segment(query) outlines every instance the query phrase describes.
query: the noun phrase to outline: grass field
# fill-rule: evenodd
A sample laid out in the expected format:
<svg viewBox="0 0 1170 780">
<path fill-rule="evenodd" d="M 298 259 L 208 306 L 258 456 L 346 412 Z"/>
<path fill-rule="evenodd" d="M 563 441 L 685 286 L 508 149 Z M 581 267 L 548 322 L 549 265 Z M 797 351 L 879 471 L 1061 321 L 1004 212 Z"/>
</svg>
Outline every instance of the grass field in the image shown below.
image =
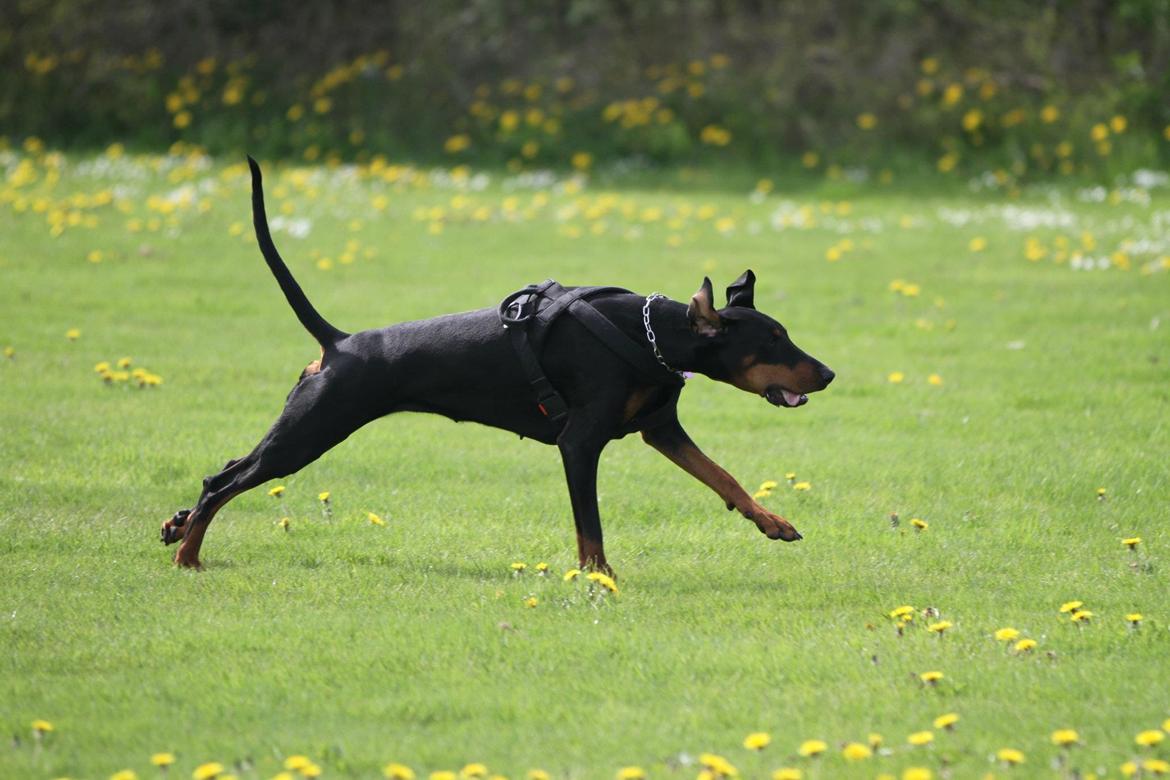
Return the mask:
<svg viewBox="0 0 1170 780">
<path fill-rule="evenodd" d="M 1165 188 L 936 190 L 931 183 L 742 185 L 694 172 L 642 185 L 397 169 L 267 169 L 276 240 L 318 309 L 347 331 L 489 305 L 530 281 L 620 285 L 685 300 L 709 274 L 719 291 L 748 266 L 758 273 L 757 306 L 784 322 L 796 343 L 837 370 L 837 382 L 794 411 L 699 377 L 688 383 L 679 411 L 694 440 L 753 491 L 767 479 L 780 483 L 764 501 L 805 534 L 800 544 L 774 543 L 633 435 L 606 449 L 599 486 L 608 551 L 621 594 L 598 595 L 561 575 L 576 563 L 571 517 L 557 450 L 493 430 L 414 414 L 377 421 L 300 473 L 238 498 L 209 527 L 201 573 L 175 569 L 157 537 L 160 522 L 197 498 L 200 480 L 256 444 L 316 347 L 294 319 L 253 244 L 244 167 L 190 157 L 137 158 L 116 153 L 84 158 L 5 153 L 0 209 L 0 378 L 0 726 L 13 740 L 0 749 L 2 778 L 107 778 L 124 769 L 152 778 L 152 754 L 175 753 L 169 776 L 186 778 L 208 761 L 241 778 L 277 776 L 289 756 L 304 755 L 328 777 L 378 777 L 394 761 L 424 776 L 478 762 L 507 777 L 611 778 L 623 767 L 641 767 L 650 778 L 695 778 L 712 752 L 751 778 L 788 766 L 809 778 L 1119 777 L 1129 769 L 1158 774 L 1170 744 L 1139 746 L 1135 734 L 1170 727 L 1170 592 L 1165 555 L 1170 453 L 1170 195 Z M 94 365 L 124 358 L 162 379 L 157 388 L 101 379 Z M 772 737 L 758 753 L 742 745 L 753 731 Z M 1075 729 L 1077 745 L 1054 745 L 1055 730 Z M 826 743 L 819 757 L 797 754 L 809 739 Z M 961 718 L 950 729 L 933 723 L 948 712 Z M 1075 599 L 1091 617 L 1059 611 Z M 897 607 L 914 607 L 900 633 Z"/>
</svg>

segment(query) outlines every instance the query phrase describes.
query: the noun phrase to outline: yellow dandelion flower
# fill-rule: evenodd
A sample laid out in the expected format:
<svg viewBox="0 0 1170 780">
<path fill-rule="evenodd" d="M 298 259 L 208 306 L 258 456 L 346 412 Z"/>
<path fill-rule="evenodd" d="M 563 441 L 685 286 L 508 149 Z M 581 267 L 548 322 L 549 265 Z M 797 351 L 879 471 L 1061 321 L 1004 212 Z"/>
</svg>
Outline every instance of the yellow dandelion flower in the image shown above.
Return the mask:
<svg viewBox="0 0 1170 780">
<path fill-rule="evenodd" d="M 576 578 L 580 576 L 581 572 L 579 569 L 568 569 L 563 576 L 563 581 L 568 582 L 575 580 Z"/>
<path fill-rule="evenodd" d="M 1020 764 L 1025 761 L 1025 757 L 1022 751 L 1012 748 L 1001 748 L 996 753 L 996 759 L 1007 765 L 1012 766 Z"/>
<path fill-rule="evenodd" d="M 866 112 L 857 116 L 856 123 L 859 128 L 863 130 L 870 130 L 876 127 L 878 121 L 876 116 L 872 113 Z"/>
<path fill-rule="evenodd" d="M 570 160 L 572 167 L 579 171 L 587 171 L 592 167 L 593 161 L 593 157 L 589 152 L 580 151 L 573 154 Z"/>
<path fill-rule="evenodd" d="M 888 374 L 887 379 L 888 382 L 894 384 L 899 384 L 905 381 L 905 374 L 901 371 L 894 371 Z"/>
<path fill-rule="evenodd" d="M 302 104 L 293 104 L 286 112 L 286 117 L 289 121 L 294 122 L 298 121 L 304 116 L 305 110 Z"/>
<path fill-rule="evenodd" d="M 928 630 L 935 633 L 942 634 L 952 627 L 953 624 L 949 621 L 944 620 L 929 624 L 927 625 Z"/>
<path fill-rule="evenodd" d="M 923 746 L 932 743 L 934 740 L 934 736 L 933 732 L 924 730 L 925 731 L 914 732 L 908 736 L 907 741 L 911 746 Z"/>
<path fill-rule="evenodd" d="M 940 671 L 928 671 L 920 674 L 919 679 L 924 683 L 932 685 L 936 684 L 946 676 Z"/>
<path fill-rule="evenodd" d="M 513 571 L 518 573 L 523 572 L 527 568 L 527 564 L 523 562 L 513 562 L 510 567 Z"/>
<path fill-rule="evenodd" d="M 268 496 L 279 498 L 285 491 L 285 486 L 281 485 L 277 485 L 268 490 Z"/>
<path fill-rule="evenodd" d="M 948 730 L 952 730 L 961 718 L 957 713 L 946 713 L 948 714 L 941 715 L 934 719 L 933 724 L 936 728 Z"/>
<path fill-rule="evenodd" d="M 772 773 L 771 780 L 803 780 L 804 776 L 802 770 L 797 768 L 785 767 L 776 770 Z"/>
<path fill-rule="evenodd" d="M 873 751 L 868 745 L 857 742 L 849 742 L 842 749 L 842 754 L 845 759 L 852 762 L 862 760 L 869 758 L 873 755 Z"/>
<path fill-rule="evenodd" d="M 1128 548 L 1132 550 L 1142 543 L 1142 537 L 1129 537 L 1121 540 L 1121 543 Z"/>
<path fill-rule="evenodd" d="M 323 491 L 318 494 L 318 500 L 324 503 L 328 503 L 330 499 L 331 493 L 328 491 Z"/>
<path fill-rule="evenodd" d="M 811 482 L 807 481 L 801 481 L 793 484 L 792 488 L 797 491 L 807 491 L 811 489 Z"/>
<path fill-rule="evenodd" d="M 1153 775 L 1163 775 L 1170 774 L 1170 762 L 1160 759 L 1154 759 L 1152 758 L 1143 760 L 1142 765 L 1142 769 Z"/>
<path fill-rule="evenodd" d="M 976 253 L 984 251 L 987 247 L 988 243 L 986 238 L 978 236 L 971 239 L 968 245 L 969 251 Z"/>
<path fill-rule="evenodd" d="M 31 727 L 34 733 L 38 735 L 54 732 L 55 728 L 51 722 L 42 719 L 32 720 Z"/>
<path fill-rule="evenodd" d="M 617 780 L 646 780 L 646 773 L 641 767 L 635 766 L 628 766 L 620 769 L 616 775 Z"/>
<path fill-rule="evenodd" d="M 1015 652 L 1020 653 L 1026 653 L 1031 651 L 1036 648 L 1037 644 L 1035 640 L 1029 638 L 1027 639 L 1022 639 L 1015 643 L 1014 648 Z"/>
<path fill-rule="evenodd" d="M 14 358 L 16 352 L 15 348 L 10 345 L 4 346 L 3 353 L 5 358 L 10 359 Z"/>
<path fill-rule="evenodd" d="M 926 57 L 920 62 L 920 66 L 923 73 L 927 75 L 933 75 L 939 71 L 939 60 L 935 57 Z"/>
<path fill-rule="evenodd" d="M 1109 126 L 1113 133 L 1120 134 L 1126 131 L 1128 124 L 1126 117 L 1120 115 L 1116 115 L 1110 119 Z"/>
<path fill-rule="evenodd" d="M 193 780 L 214 780 L 225 772 L 225 768 L 221 763 L 215 762 L 210 762 L 199 765 L 193 772 L 192 775 Z"/>
<path fill-rule="evenodd" d="M 799 755 L 803 757 L 815 757 L 824 753 L 827 749 L 827 743 L 822 740 L 816 739 L 803 741 L 798 749 Z"/>
<path fill-rule="evenodd" d="M 1133 777 L 1138 773 L 1139 768 L 1136 762 L 1132 761 L 1126 761 L 1119 768 L 1119 770 L 1124 777 Z"/>
<path fill-rule="evenodd" d="M 719 777 L 733 777 L 739 774 L 738 770 L 725 758 L 719 755 L 710 753 L 704 753 L 699 756 L 699 764 Z"/>
<path fill-rule="evenodd" d="M 925 521 L 919 518 L 912 518 L 910 522 L 913 527 L 918 530 L 921 531 L 927 530 L 929 528 L 929 524 Z"/>
<path fill-rule="evenodd" d="M 939 374 L 935 373 L 928 376 L 928 383 L 932 386 L 938 387 L 944 385 L 944 380 Z"/>
<path fill-rule="evenodd" d="M 313 110 L 319 114 L 326 114 L 332 109 L 332 100 L 327 97 L 319 97 L 313 103 Z"/>
<path fill-rule="evenodd" d="M 819 164 L 820 160 L 819 154 L 813 151 L 806 151 L 801 156 L 801 163 L 804 167 L 809 169 L 814 168 Z"/>
<path fill-rule="evenodd" d="M 533 596 L 528 598 L 524 600 L 525 607 L 530 608 L 535 608 L 539 602 L 537 598 Z"/>
<path fill-rule="evenodd" d="M 1075 600 L 1063 603 L 1060 607 L 1059 612 L 1064 613 L 1074 612 L 1084 606 L 1084 601 Z"/>
<path fill-rule="evenodd" d="M 1125 615 L 1125 619 L 1129 622 L 1135 627 L 1143 621 L 1144 617 L 1141 613 L 1130 613 Z M 1167 721 L 1167 724 L 1170 724 L 1170 721 Z"/>
<path fill-rule="evenodd" d="M 459 774 L 461 778 L 467 779 L 476 778 L 483 778 L 487 776 L 488 772 L 486 765 L 479 763 L 470 763 L 463 767 Z"/>
<path fill-rule="evenodd" d="M 367 512 L 367 518 L 369 523 L 373 525 L 382 526 L 386 526 L 386 521 L 378 515 L 372 512 Z"/>
<path fill-rule="evenodd" d="M 1079 623 L 1090 622 L 1094 613 L 1088 610 L 1080 610 L 1073 612 L 1070 618 L 1072 622 Z"/>
<path fill-rule="evenodd" d="M 867 736 L 867 741 L 870 747 L 875 750 L 883 744 L 884 740 L 883 735 L 876 733 L 869 733 Z"/>
<path fill-rule="evenodd" d="M 778 482 L 774 480 L 767 480 L 762 482 L 759 488 L 761 490 L 772 490 L 778 486 Z M 793 472 L 793 478 L 795 475 Z"/>
<path fill-rule="evenodd" d="M 288 532 L 290 525 L 290 519 L 287 517 L 283 517 L 275 524 Z"/>
<path fill-rule="evenodd" d="M 903 605 L 889 612 L 888 616 L 893 619 L 902 619 L 908 617 L 912 617 L 915 611 L 915 607 L 908 605 Z"/>
<path fill-rule="evenodd" d="M 1090 136 L 1093 141 L 1098 142 L 1103 142 L 1109 137 L 1109 128 L 1104 124 L 1098 123 L 1093 125 L 1090 131 Z"/>
<path fill-rule="evenodd" d="M 764 732 L 755 732 L 747 735 L 743 742 L 744 747 L 751 750 L 761 750 L 769 745 L 771 741 L 770 735 Z"/>
<path fill-rule="evenodd" d="M 1051 124 L 1056 122 L 1060 116 L 1060 111 L 1056 106 L 1050 105 L 1046 105 L 1040 112 L 1040 119 L 1046 124 Z"/>
<path fill-rule="evenodd" d="M 457 780 L 457 775 L 454 771 L 446 770 L 438 770 L 430 773 L 429 780 Z"/>
<path fill-rule="evenodd" d="M 398 763 L 389 763 L 382 769 L 383 775 L 388 780 L 416 780 L 415 772 L 408 766 Z"/>
<path fill-rule="evenodd" d="M 470 135 L 465 134 L 457 134 L 446 139 L 444 143 L 444 151 L 450 154 L 454 154 L 464 151 L 470 147 L 471 143 Z"/>
<path fill-rule="evenodd" d="M 151 764 L 158 767 L 168 767 L 175 763 L 176 759 L 175 754 L 168 752 L 160 752 L 152 755 L 150 759 Z"/>
<path fill-rule="evenodd" d="M 615 594 L 619 593 L 616 583 L 610 576 L 600 572 L 592 572 L 587 575 L 587 579 L 600 585 L 605 589 Z"/>
<path fill-rule="evenodd" d="M 549 564 L 545 562 L 540 562 L 534 567 L 538 574 L 546 574 L 549 568 Z"/>
<path fill-rule="evenodd" d="M 1051 734 L 1051 742 L 1055 745 L 1063 747 L 1067 747 L 1073 745 L 1078 744 L 1080 740 L 1078 732 L 1073 729 L 1058 729 Z"/>
<path fill-rule="evenodd" d="M 1020 633 L 1017 629 L 1010 627 L 1007 627 L 996 630 L 993 637 L 998 641 L 1005 642 L 1009 642 L 1014 641 L 1019 638 Z"/>
<path fill-rule="evenodd" d="M 69 328 L 65 333 L 65 338 L 72 341 L 80 338 L 81 334 L 81 330 L 76 328 Z"/>
<path fill-rule="evenodd" d="M 1144 747 L 1151 747 L 1159 745 L 1165 738 L 1165 733 L 1159 730 L 1146 730 L 1141 732 L 1135 736 L 1135 744 Z"/>
<path fill-rule="evenodd" d="M 117 772 L 110 776 L 110 780 L 138 780 L 138 776 L 135 771 L 127 769 Z"/>
<path fill-rule="evenodd" d="M 933 774 L 929 768 L 923 767 L 910 767 L 903 771 L 902 780 L 932 780 Z"/>
<path fill-rule="evenodd" d="M 299 771 L 312 764 L 312 760 L 303 755 L 292 755 L 285 759 L 283 765 L 285 769 L 293 771 Z"/>
<path fill-rule="evenodd" d="M 969 133 L 975 132 L 983 124 L 984 118 L 983 112 L 976 108 L 966 112 L 962 118 L 961 122 L 963 129 Z"/>
<path fill-rule="evenodd" d="M 527 780 L 551 780 L 548 772 L 542 769 L 531 769 L 526 776 Z"/>
</svg>

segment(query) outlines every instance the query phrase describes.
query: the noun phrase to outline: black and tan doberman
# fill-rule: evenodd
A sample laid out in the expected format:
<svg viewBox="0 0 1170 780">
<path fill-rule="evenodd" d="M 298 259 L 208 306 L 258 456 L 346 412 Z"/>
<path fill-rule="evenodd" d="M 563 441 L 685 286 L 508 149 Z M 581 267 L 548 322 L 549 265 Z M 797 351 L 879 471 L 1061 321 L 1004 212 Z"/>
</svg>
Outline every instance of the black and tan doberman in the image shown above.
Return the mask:
<svg viewBox="0 0 1170 780">
<path fill-rule="evenodd" d="M 610 572 L 604 553 L 596 490 L 598 459 L 607 442 L 638 430 L 645 441 L 717 493 L 729 509 L 738 510 L 770 538 L 792 541 L 802 538 L 792 525 L 756 502 L 734 478 L 697 448 L 678 421 L 676 406 L 684 372 L 704 375 L 761 396 L 775 406 L 798 407 L 833 380 L 833 371 L 794 345 L 783 325 L 754 309 L 754 274 L 749 270 L 728 288 L 727 306 L 716 311 L 708 278 L 685 305 L 657 295 L 641 296 L 616 288 L 572 288 L 550 282 L 531 286 L 508 297 L 499 309 L 485 309 L 348 334 L 329 324 L 312 306 L 276 250 L 266 222 L 259 167 L 251 159 L 254 225 L 261 251 L 298 319 L 321 346 L 322 356 L 304 370 L 273 427 L 247 456 L 229 461 L 221 471 L 203 480 L 203 491 L 193 508 L 179 511 L 162 526 L 162 542 L 181 542 L 174 559 L 181 566 L 200 567 L 199 552 L 208 524 L 228 500 L 268 480 L 297 472 L 371 420 L 399 411 L 429 412 L 504 429 L 560 448 L 577 532 L 579 565 Z"/>
</svg>

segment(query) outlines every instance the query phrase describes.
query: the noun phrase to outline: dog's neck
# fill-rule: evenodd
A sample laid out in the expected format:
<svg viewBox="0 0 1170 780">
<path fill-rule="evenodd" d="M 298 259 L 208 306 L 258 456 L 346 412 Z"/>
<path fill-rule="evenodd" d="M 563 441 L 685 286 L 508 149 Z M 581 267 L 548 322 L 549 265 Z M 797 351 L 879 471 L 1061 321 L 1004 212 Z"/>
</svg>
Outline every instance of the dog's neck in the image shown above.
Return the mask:
<svg viewBox="0 0 1170 780">
<path fill-rule="evenodd" d="M 663 358 L 672 369 L 702 374 L 713 379 L 726 380 L 727 369 L 718 358 L 719 350 L 715 343 L 716 338 L 698 335 L 694 330 L 688 316 L 688 308 L 686 304 L 671 300 L 661 300 L 651 306 L 650 324 L 654 330 L 659 350 Z"/>
</svg>

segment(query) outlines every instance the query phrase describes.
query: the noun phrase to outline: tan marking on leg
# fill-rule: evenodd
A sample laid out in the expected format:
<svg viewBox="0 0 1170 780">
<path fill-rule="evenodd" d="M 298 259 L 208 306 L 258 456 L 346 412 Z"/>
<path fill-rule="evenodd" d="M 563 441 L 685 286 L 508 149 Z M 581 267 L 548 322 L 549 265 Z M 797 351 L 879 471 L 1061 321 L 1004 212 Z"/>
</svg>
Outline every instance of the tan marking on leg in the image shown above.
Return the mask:
<svg viewBox="0 0 1170 780">
<path fill-rule="evenodd" d="M 628 397 L 623 410 L 623 422 L 630 422 L 641 410 L 653 395 L 656 389 L 655 387 L 640 387 L 634 389 Z"/>
<path fill-rule="evenodd" d="M 717 493 L 729 507 L 733 507 L 756 524 L 760 531 L 770 538 L 792 541 L 800 537 L 796 529 L 783 518 L 772 513 L 755 501 L 729 473 L 709 458 L 696 446 L 689 442 L 676 448 L 659 447 L 652 439 L 647 441 L 673 462 Z"/>
<path fill-rule="evenodd" d="M 613 577 L 613 571 L 607 563 L 602 543 L 590 540 L 578 534 L 579 565 L 582 570 L 591 571 L 598 571 Z"/>
</svg>

